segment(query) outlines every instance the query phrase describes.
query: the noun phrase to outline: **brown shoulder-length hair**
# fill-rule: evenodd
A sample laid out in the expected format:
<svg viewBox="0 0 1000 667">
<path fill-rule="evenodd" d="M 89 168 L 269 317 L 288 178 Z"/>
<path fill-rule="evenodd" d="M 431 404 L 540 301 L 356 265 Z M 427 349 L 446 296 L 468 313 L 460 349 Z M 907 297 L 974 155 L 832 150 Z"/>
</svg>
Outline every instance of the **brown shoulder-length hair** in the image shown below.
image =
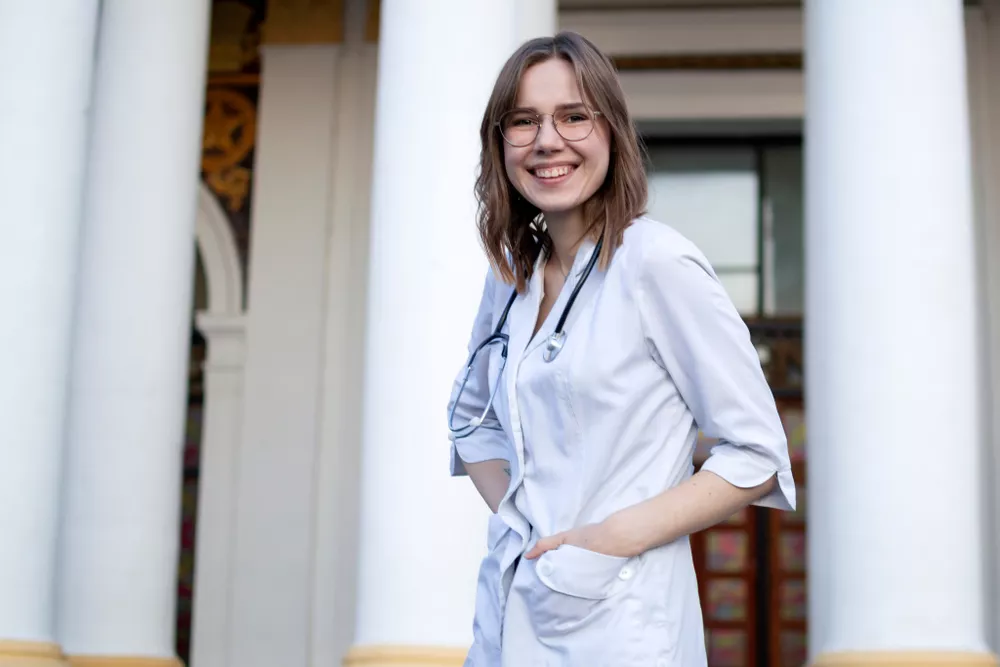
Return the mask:
<svg viewBox="0 0 1000 667">
<path fill-rule="evenodd" d="M 540 254 L 551 251 L 551 240 L 545 230 L 539 209 L 520 196 L 507 177 L 504 162 L 505 145 L 498 126 L 501 116 L 515 106 L 520 82 L 525 71 L 533 65 L 554 58 L 562 58 L 572 65 L 585 102 L 605 120 L 611 132 L 611 154 L 606 179 L 584 207 L 588 236 L 604 236 L 599 266 L 606 269 L 629 224 L 646 211 L 647 185 L 643 151 L 634 125 L 629 115 L 616 69 L 608 57 L 587 39 L 576 33 L 565 31 L 551 37 L 536 38 L 525 43 L 509 58 L 499 75 L 488 103 L 480 128 L 482 148 L 475 191 L 478 202 L 478 228 L 490 263 L 504 281 L 515 285 L 522 292 Z"/>
</svg>

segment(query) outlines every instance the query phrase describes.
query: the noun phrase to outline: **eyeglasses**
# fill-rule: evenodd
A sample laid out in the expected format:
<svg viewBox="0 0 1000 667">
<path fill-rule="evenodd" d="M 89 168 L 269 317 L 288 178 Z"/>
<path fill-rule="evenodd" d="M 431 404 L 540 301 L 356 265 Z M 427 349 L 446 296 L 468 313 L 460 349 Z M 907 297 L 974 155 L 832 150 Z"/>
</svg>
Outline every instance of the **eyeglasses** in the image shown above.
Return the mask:
<svg viewBox="0 0 1000 667">
<path fill-rule="evenodd" d="M 538 135 L 544 116 L 551 116 L 555 130 L 566 141 L 575 142 L 584 140 L 594 131 L 595 118 L 601 114 L 582 105 L 557 110 L 554 114 L 543 114 L 523 109 L 514 109 L 503 114 L 497 124 L 505 141 L 513 147 L 523 147 L 534 143 Z"/>
</svg>

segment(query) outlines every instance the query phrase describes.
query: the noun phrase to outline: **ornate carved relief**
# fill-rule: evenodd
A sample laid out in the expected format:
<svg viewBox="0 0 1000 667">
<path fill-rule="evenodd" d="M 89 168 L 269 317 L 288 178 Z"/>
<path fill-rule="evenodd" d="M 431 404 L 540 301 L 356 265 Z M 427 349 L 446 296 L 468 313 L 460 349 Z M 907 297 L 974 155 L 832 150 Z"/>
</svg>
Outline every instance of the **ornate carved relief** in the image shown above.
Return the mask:
<svg viewBox="0 0 1000 667">
<path fill-rule="evenodd" d="M 244 95 L 230 88 L 210 88 L 206 94 L 206 110 L 204 120 L 202 166 L 206 182 L 225 202 L 227 210 L 236 211 L 241 209 L 249 193 L 250 169 L 240 165 L 254 147 L 256 113 L 252 102 Z"/>
<path fill-rule="evenodd" d="M 253 8 L 236 0 L 221 0 L 214 3 L 212 9 L 211 38 L 209 53 L 209 72 L 242 72 L 248 64 L 254 63 L 257 59 L 257 44 L 260 36 L 253 18 L 255 13 Z"/>
<path fill-rule="evenodd" d="M 210 74 L 255 72 L 259 71 L 259 47 L 262 21 L 264 16 L 264 0 L 215 0 L 212 5 L 211 39 L 209 51 L 209 70 Z"/>
<path fill-rule="evenodd" d="M 250 196 L 252 191 L 254 150 L 256 135 L 256 110 L 258 85 L 255 79 L 242 83 L 223 76 L 210 78 L 206 93 L 201 165 L 202 179 L 219 200 L 231 224 L 242 262 L 245 270 L 249 244 Z"/>
</svg>

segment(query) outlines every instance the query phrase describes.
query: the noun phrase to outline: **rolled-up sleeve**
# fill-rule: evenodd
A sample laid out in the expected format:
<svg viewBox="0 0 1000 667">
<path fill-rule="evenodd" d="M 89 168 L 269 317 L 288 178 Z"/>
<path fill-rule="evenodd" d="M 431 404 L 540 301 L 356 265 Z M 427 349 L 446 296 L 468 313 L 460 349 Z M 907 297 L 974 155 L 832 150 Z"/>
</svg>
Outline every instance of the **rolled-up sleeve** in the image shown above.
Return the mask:
<svg viewBox="0 0 1000 667">
<path fill-rule="evenodd" d="M 785 434 L 774 401 L 746 326 L 705 257 L 691 243 L 679 236 L 645 246 L 643 260 L 639 262 L 636 294 L 648 347 L 666 370 L 705 436 L 719 440 L 702 467 L 741 488 L 751 488 L 777 475 L 778 486 L 754 505 L 794 511 L 796 499 Z"/>
<path fill-rule="evenodd" d="M 457 438 L 451 434 L 450 471 L 451 476 L 468 475 L 464 464 L 497 459 L 510 460 L 508 440 L 491 406 L 479 428 L 467 437 Z M 481 415 L 489 399 L 490 388 L 488 378 L 489 366 L 488 351 L 484 351 L 477 360 L 460 396 L 459 392 L 467 368 L 464 363 L 456 376 L 447 408 L 446 420 L 454 407 L 454 425 L 464 425 Z M 497 286 L 491 271 L 485 281 L 482 297 L 474 322 L 468 346 L 469 355 L 493 332 L 494 296 Z"/>
</svg>

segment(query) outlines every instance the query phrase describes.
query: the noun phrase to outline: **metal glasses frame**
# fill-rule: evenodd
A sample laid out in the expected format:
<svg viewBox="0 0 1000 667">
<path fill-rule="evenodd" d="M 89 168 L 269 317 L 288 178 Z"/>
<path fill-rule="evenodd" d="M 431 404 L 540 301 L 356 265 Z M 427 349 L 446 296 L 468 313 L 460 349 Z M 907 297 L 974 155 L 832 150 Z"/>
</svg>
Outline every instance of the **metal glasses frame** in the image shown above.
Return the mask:
<svg viewBox="0 0 1000 667">
<path fill-rule="evenodd" d="M 536 141 L 541 128 L 543 117 L 548 116 L 552 119 L 553 127 L 562 139 L 569 142 L 577 142 L 582 141 L 589 137 L 593 132 L 595 127 L 597 118 L 602 115 L 600 111 L 596 111 L 585 105 L 581 106 L 592 115 L 591 122 L 591 127 L 587 134 L 582 137 L 571 139 L 566 137 L 559 129 L 559 125 L 556 121 L 554 113 L 539 113 L 527 110 L 519 109 L 513 109 L 504 113 L 495 124 L 504 141 L 514 147 L 524 147 L 530 145 Z M 515 112 L 524 113 L 532 116 L 536 119 L 535 131 L 530 141 L 523 143 L 514 143 L 507 137 L 503 131 L 503 118 L 509 114 Z"/>
</svg>

